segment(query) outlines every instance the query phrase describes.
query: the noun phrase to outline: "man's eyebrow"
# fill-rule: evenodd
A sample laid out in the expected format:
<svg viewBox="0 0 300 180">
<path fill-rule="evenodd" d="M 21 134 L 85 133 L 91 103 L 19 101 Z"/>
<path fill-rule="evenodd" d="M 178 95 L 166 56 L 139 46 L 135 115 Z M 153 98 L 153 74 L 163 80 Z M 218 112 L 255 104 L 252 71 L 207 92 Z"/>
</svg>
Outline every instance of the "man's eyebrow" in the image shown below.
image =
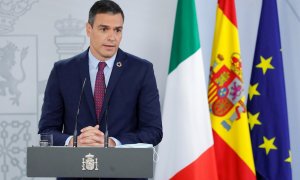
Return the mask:
<svg viewBox="0 0 300 180">
<path fill-rule="evenodd" d="M 108 25 L 101 24 L 96 27 L 100 28 L 104 28 L 102 27 L 106 28 L 110 28 L 110 26 Z M 124 27 L 122 26 L 116 26 L 118 27 L 114 27 L 114 29 L 122 29 Z"/>
<path fill-rule="evenodd" d="M 106 28 L 110 26 L 101 24 L 97 26 L 98 28 L 102 27 L 106 27 Z"/>
</svg>

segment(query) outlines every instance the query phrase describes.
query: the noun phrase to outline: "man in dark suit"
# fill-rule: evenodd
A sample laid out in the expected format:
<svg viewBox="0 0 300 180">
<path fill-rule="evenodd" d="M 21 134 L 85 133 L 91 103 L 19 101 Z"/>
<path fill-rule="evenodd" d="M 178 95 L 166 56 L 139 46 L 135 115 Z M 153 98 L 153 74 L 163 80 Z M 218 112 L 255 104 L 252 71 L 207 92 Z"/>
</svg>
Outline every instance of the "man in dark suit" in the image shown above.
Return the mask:
<svg viewBox="0 0 300 180">
<path fill-rule="evenodd" d="M 122 32 L 124 19 L 124 15 L 120 7 L 112 1 L 108 0 L 102 0 L 96 2 L 91 8 L 89 14 L 89 18 L 86 28 L 87 34 L 90 38 L 90 47 L 84 52 L 74 57 L 56 62 L 50 74 L 45 92 L 44 101 L 41 118 L 39 124 L 39 133 L 52 133 L 54 146 L 73 145 L 73 135 L 78 104 L 84 80 L 86 79 L 78 119 L 78 131 L 80 132 L 78 138 L 78 146 L 96 146 L 103 147 L 106 122 L 104 117 L 107 111 L 107 124 L 109 135 L 109 146 L 113 147 L 119 144 L 146 143 L 156 145 L 162 140 L 162 128 L 160 108 L 158 91 L 154 74 L 153 67 L 151 63 L 123 51 L 118 47 L 122 38 Z"/>
</svg>

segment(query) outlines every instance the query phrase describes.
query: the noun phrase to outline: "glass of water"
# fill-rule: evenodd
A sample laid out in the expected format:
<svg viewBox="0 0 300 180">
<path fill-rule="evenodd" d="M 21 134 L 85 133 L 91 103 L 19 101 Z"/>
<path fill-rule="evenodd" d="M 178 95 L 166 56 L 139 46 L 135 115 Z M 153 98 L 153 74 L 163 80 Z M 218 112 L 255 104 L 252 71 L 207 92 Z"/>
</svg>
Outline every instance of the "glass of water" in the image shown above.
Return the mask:
<svg viewBox="0 0 300 180">
<path fill-rule="evenodd" d="M 40 139 L 39 143 L 41 147 L 44 147 L 53 146 L 53 135 L 49 133 L 41 133 L 40 135 Z"/>
</svg>

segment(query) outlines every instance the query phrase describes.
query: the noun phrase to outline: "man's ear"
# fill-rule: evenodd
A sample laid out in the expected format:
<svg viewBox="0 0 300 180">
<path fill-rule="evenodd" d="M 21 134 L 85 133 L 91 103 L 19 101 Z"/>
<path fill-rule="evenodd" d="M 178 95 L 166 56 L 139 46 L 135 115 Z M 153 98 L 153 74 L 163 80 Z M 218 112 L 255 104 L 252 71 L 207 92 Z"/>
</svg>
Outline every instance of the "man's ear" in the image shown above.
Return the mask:
<svg viewBox="0 0 300 180">
<path fill-rule="evenodd" d="M 92 29 L 92 25 L 91 27 L 90 23 L 87 22 L 86 25 L 86 32 L 88 37 L 90 37 L 90 36 Z"/>
</svg>

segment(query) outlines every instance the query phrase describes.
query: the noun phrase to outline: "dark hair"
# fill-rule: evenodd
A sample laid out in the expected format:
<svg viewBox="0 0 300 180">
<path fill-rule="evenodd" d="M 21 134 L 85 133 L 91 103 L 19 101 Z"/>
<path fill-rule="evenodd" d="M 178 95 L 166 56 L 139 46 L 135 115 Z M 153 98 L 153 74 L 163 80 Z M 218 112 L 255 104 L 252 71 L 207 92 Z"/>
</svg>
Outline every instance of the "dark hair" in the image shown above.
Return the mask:
<svg viewBox="0 0 300 180">
<path fill-rule="evenodd" d="M 94 20 L 96 15 L 99 14 L 104 13 L 102 14 L 108 13 L 115 14 L 113 15 L 118 14 L 120 13 L 122 16 L 124 22 L 124 14 L 122 10 L 118 4 L 110 0 L 100 0 L 96 2 L 95 2 L 91 8 L 90 7 L 88 23 L 92 26 L 93 26 Z"/>
</svg>

